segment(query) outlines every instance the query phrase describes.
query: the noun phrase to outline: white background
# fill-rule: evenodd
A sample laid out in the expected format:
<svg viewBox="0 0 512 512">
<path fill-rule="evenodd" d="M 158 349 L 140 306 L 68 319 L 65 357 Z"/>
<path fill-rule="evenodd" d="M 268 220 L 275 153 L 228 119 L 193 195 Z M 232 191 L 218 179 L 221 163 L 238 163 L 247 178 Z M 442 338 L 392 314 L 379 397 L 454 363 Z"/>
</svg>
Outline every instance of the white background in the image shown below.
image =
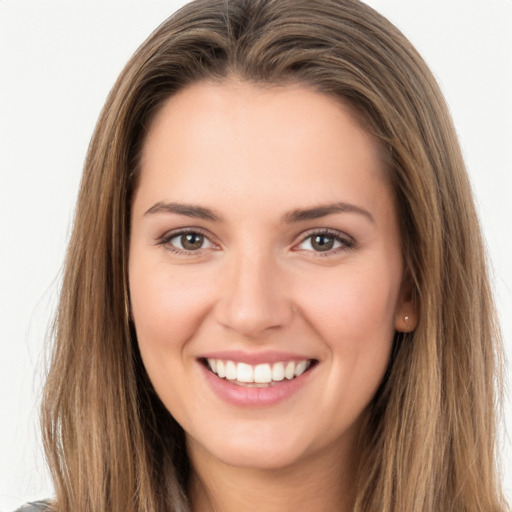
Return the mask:
<svg viewBox="0 0 512 512">
<path fill-rule="evenodd" d="M 0 510 L 8 511 L 28 500 L 52 495 L 37 430 L 38 404 L 44 368 L 43 352 L 46 334 L 56 303 L 58 284 L 83 160 L 97 116 L 109 90 L 125 62 L 146 36 L 184 1 L 148 2 L 0 0 L 0 409 Z M 368 0 L 370 4 L 392 20 L 411 39 L 433 69 L 450 104 L 474 186 L 482 223 L 494 269 L 494 282 L 508 356 L 512 355 L 512 0 Z M 504 433 L 500 444 L 507 494 L 512 500 L 512 448 Z M 505 412 L 509 432 L 512 428 L 512 403 L 508 397 Z"/>
</svg>

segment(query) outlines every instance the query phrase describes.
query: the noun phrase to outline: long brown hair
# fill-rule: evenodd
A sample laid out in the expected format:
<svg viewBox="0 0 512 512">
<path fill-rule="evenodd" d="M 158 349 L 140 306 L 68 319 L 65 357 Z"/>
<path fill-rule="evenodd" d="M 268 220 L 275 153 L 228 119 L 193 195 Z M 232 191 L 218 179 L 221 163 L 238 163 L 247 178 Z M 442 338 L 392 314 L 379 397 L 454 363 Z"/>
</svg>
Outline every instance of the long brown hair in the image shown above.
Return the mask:
<svg viewBox="0 0 512 512">
<path fill-rule="evenodd" d="M 141 361 L 129 312 L 127 270 L 131 194 L 136 186 L 139 153 L 152 118 L 167 98 L 192 83 L 204 80 L 221 81 L 231 77 L 262 84 L 304 83 L 351 106 L 367 130 L 379 139 L 388 157 L 388 171 L 397 196 L 404 257 L 420 319 L 415 332 L 396 338 L 388 373 L 370 408 L 370 416 L 365 430 L 354 511 L 409 512 L 500 512 L 505 510 L 495 463 L 495 413 L 500 383 L 500 340 L 488 280 L 482 240 L 466 171 L 447 107 L 431 72 L 405 37 L 385 19 L 358 0 L 196 0 L 183 8 L 161 25 L 136 52 L 113 87 L 97 125 L 85 163 L 56 322 L 54 351 L 43 399 L 42 418 L 45 446 L 56 489 L 55 511 L 138 512 L 188 511 L 186 487 L 189 468 L 182 430 L 156 396 Z"/>
</svg>

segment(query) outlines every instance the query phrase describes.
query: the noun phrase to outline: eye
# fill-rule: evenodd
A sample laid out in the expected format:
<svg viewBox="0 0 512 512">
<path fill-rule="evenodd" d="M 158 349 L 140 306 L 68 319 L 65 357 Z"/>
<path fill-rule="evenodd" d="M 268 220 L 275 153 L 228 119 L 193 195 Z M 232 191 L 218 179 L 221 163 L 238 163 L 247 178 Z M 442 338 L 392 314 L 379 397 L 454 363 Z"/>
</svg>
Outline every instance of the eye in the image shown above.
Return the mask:
<svg viewBox="0 0 512 512">
<path fill-rule="evenodd" d="M 214 247 L 214 244 L 201 232 L 193 230 L 189 230 L 183 231 L 173 232 L 166 235 L 161 239 L 160 243 L 173 252 L 178 253 L 185 253 L 198 252 L 205 249 L 209 249 Z"/>
<path fill-rule="evenodd" d="M 321 232 L 315 232 L 308 235 L 304 238 L 301 243 L 297 245 L 297 249 L 321 253 L 338 252 L 335 250 L 342 248 L 352 248 L 354 245 L 354 241 L 350 238 L 340 233 L 328 231 L 323 231 Z"/>
</svg>

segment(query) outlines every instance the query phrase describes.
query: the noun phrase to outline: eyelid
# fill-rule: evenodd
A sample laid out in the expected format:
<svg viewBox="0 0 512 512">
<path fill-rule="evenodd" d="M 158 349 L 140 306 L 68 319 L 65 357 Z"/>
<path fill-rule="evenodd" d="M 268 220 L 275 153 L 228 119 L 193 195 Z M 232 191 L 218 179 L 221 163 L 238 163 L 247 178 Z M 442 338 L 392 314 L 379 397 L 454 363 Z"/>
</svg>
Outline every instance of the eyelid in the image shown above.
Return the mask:
<svg viewBox="0 0 512 512">
<path fill-rule="evenodd" d="M 335 254 L 341 251 L 349 250 L 355 248 L 356 244 L 355 239 L 344 232 L 329 228 L 313 228 L 301 234 L 298 242 L 294 244 L 293 249 L 299 251 L 301 250 L 313 253 L 318 256 L 327 256 Z M 307 240 L 316 235 L 322 235 L 332 237 L 341 243 L 341 246 L 325 251 L 316 251 L 308 249 L 300 249 L 299 246 Z"/>
<path fill-rule="evenodd" d="M 169 251 L 175 254 L 189 256 L 200 255 L 206 250 L 218 250 L 220 245 L 211 238 L 215 238 L 206 230 L 202 228 L 191 226 L 192 227 L 177 228 L 165 233 L 157 239 L 157 245 L 162 245 Z M 301 234 L 299 240 L 293 244 L 292 250 L 309 252 L 321 257 L 335 254 L 341 251 L 353 249 L 356 245 L 354 238 L 344 232 L 329 228 L 312 228 Z M 188 234 L 189 233 L 196 233 L 202 235 L 212 246 L 195 250 L 191 250 L 181 249 L 170 244 L 171 239 Z M 300 249 L 300 245 L 315 235 L 322 235 L 332 237 L 342 245 L 325 251 L 317 251 L 310 249 Z"/>
<path fill-rule="evenodd" d="M 202 228 L 190 226 L 192 227 L 178 228 L 174 229 L 165 233 L 157 239 L 157 245 L 164 246 L 166 250 L 175 254 L 188 256 L 201 255 L 205 250 L 214 249 L 214 250 L 218 249 L 218 244 L 212 240 L 212 235 Z M 202 248 L 197 250 L 191 250 L 181 249 L 170 244 L 170 241 L 175 238 L 185 235 L 191 233 L 195 233 L 203 236 L 211 245 L 211 247 Z"/>
</svg>

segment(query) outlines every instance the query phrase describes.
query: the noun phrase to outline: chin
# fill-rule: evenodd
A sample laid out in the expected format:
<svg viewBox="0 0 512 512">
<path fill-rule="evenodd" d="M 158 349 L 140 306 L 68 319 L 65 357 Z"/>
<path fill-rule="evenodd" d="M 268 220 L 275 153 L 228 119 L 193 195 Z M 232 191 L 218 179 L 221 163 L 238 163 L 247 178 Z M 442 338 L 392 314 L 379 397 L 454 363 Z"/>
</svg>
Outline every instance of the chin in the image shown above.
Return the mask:
<svg viewBox="0 0 512 512">
<path fill-rule="evenodd" d="M 273 470 L 282 469 L 293 465 L 306 457 L 310 447 L 308 443 L 304 441 L 304 436 L 295 435 L 291 437 L 289 431 L 278 432 L 277 429 L 252 429 L 246 432 L 228 432 L 224 429 L 213 431 L 211 436 L 207 436 L 207 441 L 203 443 L 190 438 L 187 439 L 188 450 L 192 458 L 197 454 L 206 452 L 214 459 L 223 464 L 243 469 L 262 470 Z"/>
<path fill-rule="evenodd" d="M 253 470 L 281 470 L 295 465 L 300 462 L 304 455 L 299 453 L 295 450 L 273 450 L 260 446 L 247 449 L 243 451 L 237 448 L 217 455 L 218 459 L 223 463 L 230 466 L 242 469 Z"/>
</svg>

